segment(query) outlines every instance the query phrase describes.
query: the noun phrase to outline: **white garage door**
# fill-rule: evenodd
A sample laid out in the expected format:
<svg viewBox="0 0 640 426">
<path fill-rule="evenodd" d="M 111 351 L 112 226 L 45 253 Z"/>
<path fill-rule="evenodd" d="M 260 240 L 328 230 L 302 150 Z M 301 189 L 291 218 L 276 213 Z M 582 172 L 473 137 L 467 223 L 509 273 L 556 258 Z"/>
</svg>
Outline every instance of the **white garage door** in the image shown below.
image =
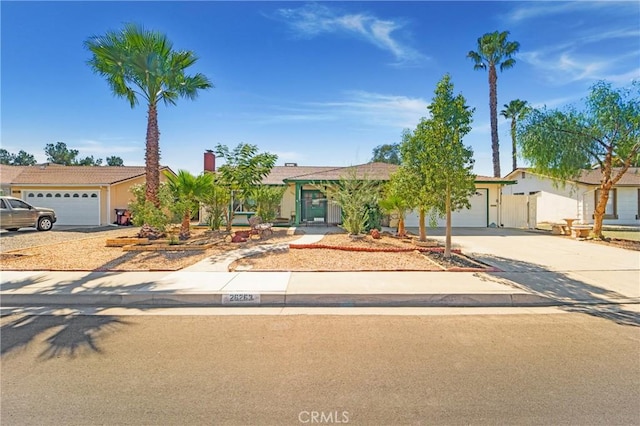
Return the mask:
<svg viewBox="0 0 640 426">
<path fill-rule="evenodd" d="M 463 209 L 452 213 L 452 227 L 487 227 L 487 212 L 488 192 L 488 188 L 481 188 L 476 190 L 476 194 L 469 199 L 471 205 L 471 209 Z M 415 211 L 407 215 L 405 222 L 407 227 L 419 227 L 419 213 Z M 446 227 L 446 219 L 440 217 L 437 221 L 437 227 Z M 427 226 L 429 226 L 429 217 L 427 214 Z"/>
<path fill-rule="evenodd" d="M 51 208 L 55 211 L 57 219 L 56 225 L 100 225 L 100 204 L 98 191 L 23 191 L 23 199 L 34 206 Z"/>
</svg>

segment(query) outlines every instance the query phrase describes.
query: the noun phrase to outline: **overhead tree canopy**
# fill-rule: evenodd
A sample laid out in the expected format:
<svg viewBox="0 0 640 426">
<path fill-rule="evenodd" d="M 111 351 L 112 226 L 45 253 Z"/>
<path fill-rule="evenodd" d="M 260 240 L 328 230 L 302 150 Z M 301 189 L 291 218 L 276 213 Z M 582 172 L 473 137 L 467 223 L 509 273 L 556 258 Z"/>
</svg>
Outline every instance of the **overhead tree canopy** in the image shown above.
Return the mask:
<svg viewBox="0 0 640 426">
<path fill-rule="evenodd" d="M 106 162 L 108 166 L 124 166 L 124 162 L 123 159 L 117 156 L 110 156 L 106 158 Z"/>
<path fill-rule="evenodd" d="M 115 96 L 127 99 L 132 108 L 140 102 L 140 97 L 147 105 L 147 126 L 145 159 L 146 173 L 146 199 L 159 207 L 158 191 L 160 183 L 159 170 L 160 151 L 159 146 L 159 132 L 157 116 L 157 106 L 162 101 L 166 105 L 175 105 L 179 98 L 195 99 L 200 91 L 213 87 L 207 77 L 200 73 L 188 76 L 185 71 L 196 62 L 197 58 L 193 52 L 185 50 L 176 51 L 166 35 L 159 32 L 151 31 L 134 24 L 126 24 L 121 31 L 111 31 L 101 36 L 93 36 L 85 41 L 85 46 L 93 54 L 88 63 L 94 72 L 105 78 Z"/>
<path fill-rule="evenodd" d="M 488 70 L 489 96 L 491 134 L 494 177 L 501 177 L 500 161 L 499 142 L 497 123 L 497 82 L 498 76 L 496 68 L 498 66 L 503 71 L 511 68 L 515 65 L 516 61 L 513 57 L 519 50 L 520 44 L 514 41 L 508 41 L 509 31 L 500 32 L 496 31 L 491 33 L 487 33 L 477 39 L 477 51 L 469 51 L 467 57 L 474 61 L 474 70 Z"/>
<path fill-rule="evenodd" d="M 0 164 L 22 166 L 34 165 L 37 163 L 33 155 L 21 150 L 16 154 L 11 153 L 5 149 L 0 148 Z"/>
<path fill-rule="evenodd" d="M 385 144 L 377 146 L 373 150 L 373 156 L 371 161 L 376 162 L 382 162 L 391 164 L 395 164 L 399 165 L 401 163 L 400 150 L 400 144 L 396 143 L 397 144 Z"/>
<path fill-rule="evenodd" d="M 96 159 L 92 156 L 88 156 L 84 158 L 78 159 L 79 150 L 73 149 L 69 149 L 64 142 L 58 142 L 55 144 L 47 144 L 44 150 L 47 157 L 47 161 L 56 164 L 71 166 L 98 166 L 102 164 L 102 159 Z"/>
<path fill-rule="evenodd" d="M 511 119 L 511 124 L 510 129 L 512 141 L 512 170 L 517 169 L 517 122 L 523 118 L 531 109 L 526 101 L 516 99 L 507 104 L 504 105 L 504 109 L 499 113 L 507 119 Z"/>
<path fill-rule="evenodd" d="M 613 89 L 610 83 L 601 81 L 592 86 L 583 111 L 573 107 L 565 111 L 544 109 L 532 111 L 521 124 L 518 132 L 520 149 L 523 157 L 530 162 L 535 171 L 564 181 L 577 177 L 584 167 L 594 167 L 601 171 L 600 195 L 595 207 L 593 235 L 602 239 L 602 223 L 610 190 L 628 170 L 631 165 L 639 163 L 640 151 L 640 82 L 635 81 L 630 88 Z"/>
</svg>

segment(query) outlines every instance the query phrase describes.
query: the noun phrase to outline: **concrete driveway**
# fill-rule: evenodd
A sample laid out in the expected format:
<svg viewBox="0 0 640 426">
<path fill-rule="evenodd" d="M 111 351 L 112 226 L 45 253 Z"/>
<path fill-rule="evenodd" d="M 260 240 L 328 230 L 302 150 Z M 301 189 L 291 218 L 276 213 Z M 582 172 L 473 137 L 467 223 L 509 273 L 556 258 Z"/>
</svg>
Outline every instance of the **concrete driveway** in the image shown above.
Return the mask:
<svg viewBox="0 0 640 426">
<path fill-rule="evenodd" d="M 584 300 L 591 303 L 629 300 L 640 302 L 640 252 L 583 241 L 579 241 L 572 238 L 531 231 L 512 229 L 480 228 L 457 228 L 453 230 L 452 242 L 466 253 L 472 254 L 475 258 L 498 268 L 503 272 L 487 274 L 487 279 L 498 280 L 508 280 L 523 289 L 558 299 Z M 445 233 L 444 228 L 429 229 L 427 231 L 427 236 L 443 240 Z M 417 229 L 410 229 L 411 232 L 417 233 Z"/>
</svg>

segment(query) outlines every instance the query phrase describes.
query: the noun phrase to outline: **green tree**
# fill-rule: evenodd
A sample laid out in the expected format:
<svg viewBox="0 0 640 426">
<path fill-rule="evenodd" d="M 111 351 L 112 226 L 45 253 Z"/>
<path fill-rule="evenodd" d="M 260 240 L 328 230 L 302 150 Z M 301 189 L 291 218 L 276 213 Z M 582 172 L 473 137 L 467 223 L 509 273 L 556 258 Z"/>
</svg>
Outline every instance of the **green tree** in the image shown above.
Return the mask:
<svg viewBox="0 0 640 426">
<path fill-rule="evenodd" d="M 533 110 L 519 126 L 519 143 L 522 156 L 531 163 L 535 171 L 564 181 L 577 177 L 585 165 L 592 165 L 598 168 L 601 174 L 600 195 L 595 206 L 593 236 L 602 239 L 602 225 L 610 190 L 622 177 L 633 163 L 638 163 L 640 155 L 640 81 L 634 81 L 630 88 L 613 89 L 610 83 L 600 81 L 591 87 L 590 93 L 586 100 L 584 110 L 580 111 L 572 107 L 565 111 L 555 110 Z"/>
<path fill-rule="evenodd" d="M 220 183 L 228 188 L 230 194 L 231 202 L 236 200 L 242 203 L 249 198 L 252 192 L 270 172 L 274 165 L 277 159 L 277 155 L 266 152 L 260 153 L 256 145 L 241 143 L 231 150 L 226 146 L 221 144 L 217 145 L 215 150 L 218 157 L 225 159 L 225 164 L 218 168 L 218 173 L 220 176 Z M 234 215 L 234 208 L 228 209 L 227 224 L 227 230 L 231 230 L 232 223 Z"/>
<path fill-rule="evenodd" d="M 173 210 L 177 213 L 182 216 L 181 227 L 179 235 L 179 240 L 186 240 L 190 238 L 190 220 L 193 212 L 198 208 L 200 199 L 213 186 L 213 179 L 211 173 L 205 173 L 195 176 L 184 170 L 179 170 L 177 175 L 164 171 L 166 176 L 169 189 L 174 197 Z"/>
<path fill-rule="evenodd" d="M 399 165 L 401 163 L 400 152 L 400 144 L 385 144 L 377 146 L 373 149 L 373 153 L 372 162 L 382 162 L 386 163 Z"/>
<path fill-rule="evenodd" d="M 256 214 L 262 218 L 266 222 L 272 221 L 277 217 L 282 197 L 286 189 L 286 186 L 262 185 L 258 185 L 253 190 L 251 194 L 251 198 L 256 207 Z"/>
<path fill-rule="evenodd" d="M 160 148 L 159 150 L 158 105 L 161 101 L 166 105 L 175 105 L 179 98 L 195 99 L 199 91 L 211 88 L 212 85 L 206 76 L 200 73 L 189 75 L 184 71 L 196 62 L 197 58 L 193 52 L 185 50 L 175 51 L 172 44 L 164 34 L 147 30 L 134 24 L 126 24 L 120 32 L 111 31 L 101 36 L 93 36 L 85 41 L 85 47 L 93 54 L 88 64 L 94 72 L 105 78 L 114 94 L 118 97 L 126 98 L 133 109 L 141 99 L 147 104 L 147 124 L 145 161 L 146 173 L 146 199 L 159 206 L 158 191 L 160 183 L 159 172 Z"/>
<path fill-rule="evenodd" d="M 228 187 L 224 186 L 221 182 L 221 176 L 217 174 L 212 174 L 212 186 L 201 196 L 201 201 L 207 214 L 207 222 L 210 228 L 215 231 L 219 230 L 223 223 L 229 216 L 229 208 L 231 199 L 231 195 Z"/>
<path fill-rule="evenodd" d="M 499 113 L 507 119 L 511 119 L 511 127 L 510 127 L 512 142 L 512 170 L 517 170 L 517 145 L 516 141 L 517 129 L 517 122 L 523 118 L 531 109 L 526 101 L 516 99 L 505 105 L 503 110 Z"/>
<path fill-rule="evenodd" d="M 110 156 L 106 158 L 106 162 L 108 166 L 124 166 L 124 162 L 123 159 L 117 156 Z"/>
<path fill-rule="evenodd" d="M 492 33 L 487 33 L 477 39 L 477 51 L 469 51 L 466 57 L 474 60 L 474 70 L 483 70 L 488 69 L 490 117 L 494 177 L 501 177 L 499 143 L 497 123 L 497 75 L 496 66 L 499 66 L 501 71 L 512 68 L 516 62 L 513 56 L 518 52 L 520 45 L 518 42 L 506 40 L 509 34 L 508 31 L 500 32 L 496 31 Z"/>
<path fill-rule="evenodd" d="M 73 165 L 86 166 L 100 166 L 102 163 L 102 159 L 99 158 L 95 160 L 93 156 L 88 156 L 84 158 L 76 161 L 75 161 Z"/>
<path fill-rule="evenodd" d="M 73 149 L 69 149 L 65 142 L 58 142 L 55 144 L 47 144 L 44 149 L 45 153 L 47 157 L 47 161 L 55 164 L 59 164 L 68 166 L 77 164 L 77 157 L 80 151 Z"/>
<path fill-rule="evenodd" d="M 346 175 L 341 177 L 337 184 L 330 185 L 326 185 L 324 191 L 328 199 L 332 200 L 340 206 L 342 211 L 342 226 L 349 234 L 354 235 L 362 234 L 367 231 L 367 225 L 369 224 L 372 207 L 377 206 L 380 196 L 381 186 L 379 181 L 369 179 L 367 176 L 358 176 L 356 169 L 349 169 Z"/>
<path fill-rule="evenodd" d="M 133 225 L 142 227 L 137 236 L 141 238 L 157 239 L 165 235 L 166 227 L 170 223 L 172 218 L 171 207 L 174 202 L 174 198 L 166 182 L 162 183 L 159 188 L 158 194 L 159 206 L 151 202 L 146 200 L 146 189 L 145 184 L 141 184 L 133 185 L 130 189 L 133 196 L 133 201 L 129 202 L 128 207 L 132 214 L 131 218 Z"/>
<path fill-rule="evenodd" d="M 9 152 L 5 149 L 0 149 L 0 164 L 20 166 L 25 166 L 38 164 L 37 163 L 34 156 L 22 150 L 19 151 L 17 155 Z"/>
<path fill-rule="evenodd" d="M 451 212 L 470 207 L 469 198 L 475 191 L 475 176 L 472 171 L 473 167 L 472 150 L 462 144 L 462 139 L 471 129 L 473 109 L 467 107 L 465 98 L 460 94 L 454 96 L 450 76 L 447 74 L 438 82 L 432 102 L 428 107 L 430 118 L 423 118 L 414 132 L 405 132 L 402 148 L 403 154 L 403 164 L 400 171 L 410 174 L 406 179 L 411 184 L 406 196 L 419 208 L 420 218 L 420 238 L 423 242 L 426 238 L 425 225 L 425 214 L 430 211 L 433 224 L 436 216 L 445 217 L 447 222 L 445 246 L 445 256 L 450 256 L 451 244 Z"/>
<path fill-rule="evenodd" d="M 384 212 L 389 214 L 396 215 L 398 219 L 397 234 L 400 237 L 406 237 L 405 220 L 406 214 L 410 212 L 415 206 L 411 204 L 412 200 L 408 195 L 410 191 L 411 180 L 407 173 L 404 173 L 405 169 L 401 168 L 392 175 L 383 190 L 382 197 L 379 201 L 379 205 Z"/>
<path fill-rule="evenodd" d="M 403 132 L 401 147 L 403 161 L 401 166 L 397 173 L 401 174 L 405 183 L 403 195 L 409 204 L 418 210 L 419 218 L 419 241 L 426 241 L 426 221 L 427 213 L 432 210 L 436 203 L 439 195 L 432 191 L 432 183 L 430 180 L 431 174 L 429 170 L 430 165 L 426 161 L 425 154 L 429 141 L 423 137 L 425 132 L 421 130 L 426 124 L 426 119 L 422 119 L 414 131 L 407 129 Z M 431 222 L 436 222 L 433 217 Z"/>
</svg>

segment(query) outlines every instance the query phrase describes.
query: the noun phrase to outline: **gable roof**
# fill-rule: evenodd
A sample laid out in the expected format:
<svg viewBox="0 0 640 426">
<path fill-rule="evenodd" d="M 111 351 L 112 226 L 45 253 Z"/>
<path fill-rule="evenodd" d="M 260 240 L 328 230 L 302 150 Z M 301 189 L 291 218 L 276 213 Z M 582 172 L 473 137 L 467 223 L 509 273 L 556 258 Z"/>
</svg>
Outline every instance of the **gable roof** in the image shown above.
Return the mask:
<svg viewBox="0 0 640 426">
<path fill-rule="evenodd" d="M 567 180 L 570 182 L 578 184 L 591 185 L 600 185 L 601 177 L 601 173 L 600 169 L 582 169 L 577 177 Z M 630 167 L 627 171 L 616 184 L 615 186 L 640 186 L 640 168 L 636 167 Z M 513 179 L 517 179 L 517 173 L 524 172 L 533 174 L 551 179 L 555 179 L 554 178 L 537 173 L 530 168 L 519 168 L 507 174 L 506 178 L 510 177 Z M 614 174 L 621 169 L 619 168 L 613 168 Z"/>
<path fill-rule="evenodd" d="M 374 162 L 353 166 L 329 168 L 323 171 L 315 171 L 311 173 L 303 174 L 293 177 L 287 179 L 287 181 L 335 181 L 346 178 L 354 175 L 360 178 L 365 178 L 369 180 L 389 180 L 391 174 L 398 169 L 397 165 L 379 162 Z"/>
<path fill-rule="evenodd" d="M 21 185 L 110 185 L 145 175 L 145 166 L 68 166 L 53 164 L 44 164 L 32 166 L 10 166 L 4 165 L 0 166 L 1 181 L 6 184 Z M 161 166 L 160 170 L 172 170 L 165 166 Z"/>
</svg>

